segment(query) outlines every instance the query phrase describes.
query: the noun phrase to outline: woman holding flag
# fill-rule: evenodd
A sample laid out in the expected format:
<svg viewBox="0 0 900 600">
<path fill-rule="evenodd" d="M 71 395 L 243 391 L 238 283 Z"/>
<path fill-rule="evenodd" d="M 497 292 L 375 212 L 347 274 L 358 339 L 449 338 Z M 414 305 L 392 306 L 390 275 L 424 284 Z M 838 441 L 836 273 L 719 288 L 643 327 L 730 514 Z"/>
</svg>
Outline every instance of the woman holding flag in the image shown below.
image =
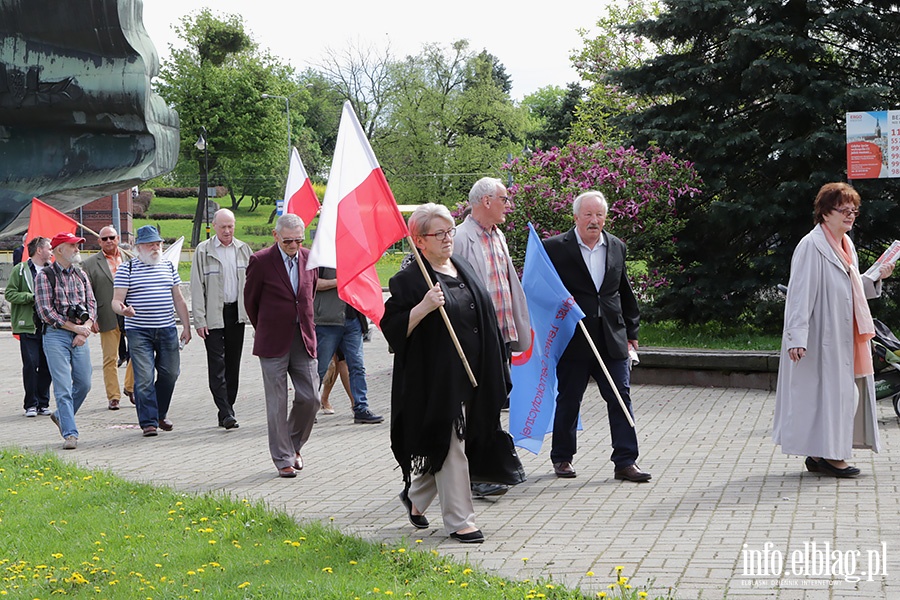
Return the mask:
<svg viewBox="0 0 900 600">
<path fill-rule="evenodd" d="M 405 486 L 400 496 L 411 523 L 420 530 L 430 526 L 423 513 L 439 495 L 445 531 L 453 538 L 464 543 L 482 543 L 485 537 L 475 525 L 466 443 L 479 445 L 479 458 L 491 463 L 493 451 L 502 452 L 501 446 L 491 444 L 499 427 L 499 411 L 509 389 L 509 377 L 503 361 L 503 344 L 490 298 L 467 261 L 453 255 L 454 222 L 446 206 L 430 203 L 420 206 L 409 219 L 409 232 L 424 261 L 424 269 L 435 285 L 429 286 L 418 264 L 410 264 L 390 280 L 391 298 L 386 302 L 381 327 L 395 353 L 392 388 L 392 450 L 402 470 Z M 473 387 L 438 308 L 444 307 L 478 384 Z"/>
</svg>

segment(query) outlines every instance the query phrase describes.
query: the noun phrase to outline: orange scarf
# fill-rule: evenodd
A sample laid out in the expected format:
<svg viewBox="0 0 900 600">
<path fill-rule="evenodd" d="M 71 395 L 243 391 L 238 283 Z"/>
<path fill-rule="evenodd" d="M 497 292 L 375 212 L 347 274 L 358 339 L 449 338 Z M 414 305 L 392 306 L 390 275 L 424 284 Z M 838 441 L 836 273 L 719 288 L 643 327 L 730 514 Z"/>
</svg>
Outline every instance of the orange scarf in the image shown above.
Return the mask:
<svg viewBox="0 0 900 600">
<path fill-rule="evenodd" d="M 849 238 L 845 234 L 842 238 L 840 245 L 828 228 L 823 223 L 821 226 L 829 243 L 837 256 L 844 266 L 850 279 L 852 294 L 854 322 L 854 373 L 857 378 L 873 374 L 874 370 L 869 342 L 875 335 L 874 325 L 866 298 L 858 269 L 853 263 Z"/>
</svg>

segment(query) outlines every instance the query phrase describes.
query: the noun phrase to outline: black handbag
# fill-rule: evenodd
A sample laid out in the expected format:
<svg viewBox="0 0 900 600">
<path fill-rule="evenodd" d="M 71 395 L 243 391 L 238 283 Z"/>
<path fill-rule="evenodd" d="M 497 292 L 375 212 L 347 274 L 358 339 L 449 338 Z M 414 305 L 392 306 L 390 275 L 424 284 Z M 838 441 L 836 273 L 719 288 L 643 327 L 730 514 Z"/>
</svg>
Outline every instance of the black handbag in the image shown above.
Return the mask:
<svg viewBox="0 0 900 600">
<path fill-rule="evenodd" d="M 487 440 L 466 440 L 466 453 L 469 465 L 470 479 L 472 483 L 489 483 L 509 485 L 518 485 L 526 480 L 526 475 L 510 434 L 498 427 Z"/>
</svg>

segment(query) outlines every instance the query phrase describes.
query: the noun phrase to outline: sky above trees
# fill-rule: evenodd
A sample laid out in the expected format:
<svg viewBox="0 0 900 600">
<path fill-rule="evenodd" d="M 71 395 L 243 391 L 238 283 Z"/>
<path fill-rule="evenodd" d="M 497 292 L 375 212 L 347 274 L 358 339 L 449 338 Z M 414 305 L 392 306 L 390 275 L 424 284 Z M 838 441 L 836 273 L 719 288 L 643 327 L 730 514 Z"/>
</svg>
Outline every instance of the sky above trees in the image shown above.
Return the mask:
<svg viewBox="0 0 900 600">
<path fill-rule="evenodd" d="M 376 3 L 348 0 L 344 2 L 290 3 L 283 0 L 257 0 L 253 2 L 227 0 L 145 0 L 144 5 L 144 24 L 161 57 L 169 56 L 168 46 L 179 41 L 172 27 L 183 16 L 207 6 L 216 13 L 240 14 L 256 42 L 300 71 L 319 62 L 326 47 L 339 49 L 351 42 L 363 42 L 381 48 L 389 43 L 394 55 L 418 54 L 425 43 L 449 44 L 459 39 L 468 39 L 474 51 L 486 49 L 504 64 L 513 82 L 511 96 L 517 100 L 547 85 L 561 85 L 580 80 L 569 59 L 572 52 L 584 46 L 576 30 L 583 28 L 591 30 L 609 0 L 569 0 L 563 10 L 536 9 L 520 5 L 463 0 L 443 5 L 426 5 L 408 0 L 386 0 Z"/>
</svg>

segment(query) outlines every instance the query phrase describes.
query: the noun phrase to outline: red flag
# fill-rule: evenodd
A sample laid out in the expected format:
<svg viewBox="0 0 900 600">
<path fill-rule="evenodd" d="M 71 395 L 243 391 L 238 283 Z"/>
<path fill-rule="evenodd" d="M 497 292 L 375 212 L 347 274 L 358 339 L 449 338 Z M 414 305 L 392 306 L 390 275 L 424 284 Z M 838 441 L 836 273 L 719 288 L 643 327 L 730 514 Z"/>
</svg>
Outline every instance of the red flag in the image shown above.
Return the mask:
<svg viewBox="0 0 900 600">
<path fill-rule="evenodd" d="M 74 233 L 79 225 L 77 221 L 38 199 L 33 197 L 27 236 L 28 242 L 35 237 L 40 236 L 52 239 L 57 234 L 63 232 Z M 28 258 L 27 241 L 23 257 L 23 261 Z"/>
<path fill-rule="evenodd" d="M 307 227 L 318 212 L 320 204 L 296 148 L 292 148 L 289 171 L 284 200 L 284 212 L 299 216 Z"/>
<path fill-rule="evenodd" d="M 378 324 L 384 312 L 382 289 L 374 265 L 390 246 L 408 235 L 408 230 L 381 168 L 349 102 L 344 102 L 334 156 L 320 216 L 307 267 L 311 269 L 319 266 L 336 268 L 337 274 L 337 286 L 339 297 Z"/>
</svg>

